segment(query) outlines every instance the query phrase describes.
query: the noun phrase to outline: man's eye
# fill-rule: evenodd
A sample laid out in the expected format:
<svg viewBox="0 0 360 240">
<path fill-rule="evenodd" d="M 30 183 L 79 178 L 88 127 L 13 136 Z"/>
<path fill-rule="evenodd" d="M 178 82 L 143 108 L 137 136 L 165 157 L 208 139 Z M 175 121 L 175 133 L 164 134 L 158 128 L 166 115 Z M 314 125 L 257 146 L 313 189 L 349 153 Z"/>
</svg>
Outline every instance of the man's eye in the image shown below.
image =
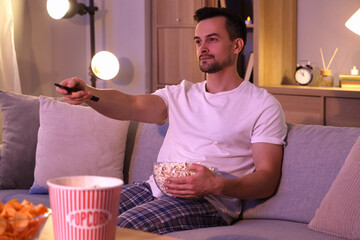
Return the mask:
<svg viewBox="0 0 360 240">
<path fill-rule="evenodd" d="M 216 38 L 210 38 L 211 43 L 212 42 L 216 41 Z"/>
<path fill-rule="evenodd" d="M 195 44 L 199 45 L 200 44 L 200 40 L 195 40 Z"/>
</svg>

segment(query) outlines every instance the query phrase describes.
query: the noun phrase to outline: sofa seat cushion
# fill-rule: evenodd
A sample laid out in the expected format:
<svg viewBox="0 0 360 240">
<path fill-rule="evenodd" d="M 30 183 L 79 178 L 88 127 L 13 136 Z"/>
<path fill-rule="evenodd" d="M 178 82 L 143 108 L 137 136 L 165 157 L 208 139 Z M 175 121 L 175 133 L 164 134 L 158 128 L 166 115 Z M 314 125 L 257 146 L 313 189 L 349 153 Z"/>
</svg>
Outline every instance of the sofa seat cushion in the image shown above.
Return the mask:
<svg viewBox="0 0 360 240">
<path fill-rule="evenodd" d="M 260 240 L 315 240 L 339 240 L 340 238 L 317 232 L 308 229 L 306 224 L 302 223 L 278 220 L 262 220 L 242 220 L 231 226 L 221 227 L 206 228 L 184 231 L 180 231 L 167 234 L 165 235 L 187 240 Z"/>
<path fill-rule="evenodd" d="M 49 196 L 48 194 L 31 194 L 29 193 L 29 189 L 10 189 L 6 190 L 1 190 L 0 193 L 0 201 L 4 203 L 9 201 L 10 200 L 15 198 L 16 199 L 20 202 L 24 200 L 27 200 L 31 202 L 35 205 L 40 204 L 40 203 L 47 207 L 50 207 L 50 203 Z"/>
<path fill-rule="evenodd" d="M 287 144 L 285 148 L 281 179 L 277 191 L 273 197 L 265 200 L 259 200 L 245 201 L 243 217 L 246 219 L 256 218 L 271 219 L 278 219 L 302 222 L 307 223 L 314 217 L 315 211 L 320 205 L 321 201 L 329 190 L 332 183 L 339 172 L 347 156 L 356 140 L 360 135 L 360 128 L 354 128 L 336 127 L 313 125 L 297 125 L 295 126 L 289 126 L 289 132 L 287 138 Z"/>
</svg>

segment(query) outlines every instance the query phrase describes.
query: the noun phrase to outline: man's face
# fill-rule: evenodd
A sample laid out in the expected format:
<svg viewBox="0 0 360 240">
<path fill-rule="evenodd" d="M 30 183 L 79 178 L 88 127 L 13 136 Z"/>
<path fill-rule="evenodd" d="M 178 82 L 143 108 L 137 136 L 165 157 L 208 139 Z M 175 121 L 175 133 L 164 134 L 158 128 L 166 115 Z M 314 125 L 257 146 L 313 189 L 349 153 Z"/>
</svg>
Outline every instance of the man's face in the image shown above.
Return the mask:
<svg viewBox="0 0 360 240">
<path fill-rule="evenodd" d="M 232 66 L 235 60 L 234 49 L 234 42 L 230 40 L 229 35 L 225 27 L 226 18 L 221 16 L 203 20 L 199 22 L 195 30 L 195 35 L 194 39 L 197 47 L 197 55 L 199 59 L 199 64 L 201 71 L 208 73 L 215 73 L 224 69 L 224 68 Z"/>
</svg>

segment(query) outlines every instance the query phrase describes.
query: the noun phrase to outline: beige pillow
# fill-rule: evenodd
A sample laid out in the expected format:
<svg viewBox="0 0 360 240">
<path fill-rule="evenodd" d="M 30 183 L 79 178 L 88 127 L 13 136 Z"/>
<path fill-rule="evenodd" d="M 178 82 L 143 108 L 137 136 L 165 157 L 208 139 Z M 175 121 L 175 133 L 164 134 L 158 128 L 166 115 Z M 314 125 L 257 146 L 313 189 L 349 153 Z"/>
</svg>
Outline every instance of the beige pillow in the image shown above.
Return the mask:
<svg viewBox="0 0 360 240">
<path fill-rule="evenodd" d="M 36 152 L 36 162 L 34 176 L 34 182 L 29 193 L 47 193 L 48 191 L 46 183 L 48 179 L 62 176 L 83 175 L 93 175 L 123 178 L 123 164 L 129 121 L 122 121 L 111 119 L 102 115 L 89 107 L 72 105 L 42 96 L 40 96 L 40 126 L 38 134 L 38 140 Z"/>
<path fill-rule="evenodd" d="M 309 223 L 308 227 L 313 230 L 322 232 L 347 239 L 360 239 L 360 136 L 353 146 L 336 178 L 333 183 L 329 191 L 322 201 L 321 205 L 316 211 L 314 218 Z"/>
</svg>

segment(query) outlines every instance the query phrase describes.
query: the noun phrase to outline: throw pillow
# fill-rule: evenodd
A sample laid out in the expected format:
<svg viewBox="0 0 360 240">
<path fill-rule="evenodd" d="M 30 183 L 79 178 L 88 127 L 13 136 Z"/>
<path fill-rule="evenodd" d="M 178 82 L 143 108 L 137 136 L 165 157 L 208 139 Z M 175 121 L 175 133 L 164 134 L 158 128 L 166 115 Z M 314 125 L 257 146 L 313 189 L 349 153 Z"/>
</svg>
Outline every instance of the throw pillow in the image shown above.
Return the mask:
<svg viewBox="0 0 360 240">
<path fill-rule="evenodd" d="M 0 154 L 0 189 L 11 189 L 18 188 L 29 189 L 34 180 L 33 175 L 35 163 L 35 156 L 37 139 L 37 135 L 39 127 L 39 101 L 38 97 L 14 93 L 6 91 L 0 90 L 0 106 L 2 114 L 2 127 L 3 129 L 2 142 Z"/>
<path fill-rule="evenodd" d="M 359 176 L 360 168 L 360 136 L 353 146 L 342 167 L 338 175 L 332 184 L 331 188 L 322 201 L 320 207 L 316 210 L 314 218 L 310 222 L 308 226 L 310 229 L 326 233 L 348 239 L 360 239 L 360 174 Z"/>
<path fill-rule="evenodd" d="M 42 96 L 40 96 L 40 126 L 38 136 L 38 142 L 36 152 L 36 162 L 34 176 L 34 183 L 30 190 L 30 193 L 48 193 L 47 180 L 55 177 L 77 175 L 93 175 L 123 178 L 123 164 L 129 121 L 125 121 L 115 120 L 104 116 L 89 107 L 76 105 L 72 105 Z"/>
</svg>

